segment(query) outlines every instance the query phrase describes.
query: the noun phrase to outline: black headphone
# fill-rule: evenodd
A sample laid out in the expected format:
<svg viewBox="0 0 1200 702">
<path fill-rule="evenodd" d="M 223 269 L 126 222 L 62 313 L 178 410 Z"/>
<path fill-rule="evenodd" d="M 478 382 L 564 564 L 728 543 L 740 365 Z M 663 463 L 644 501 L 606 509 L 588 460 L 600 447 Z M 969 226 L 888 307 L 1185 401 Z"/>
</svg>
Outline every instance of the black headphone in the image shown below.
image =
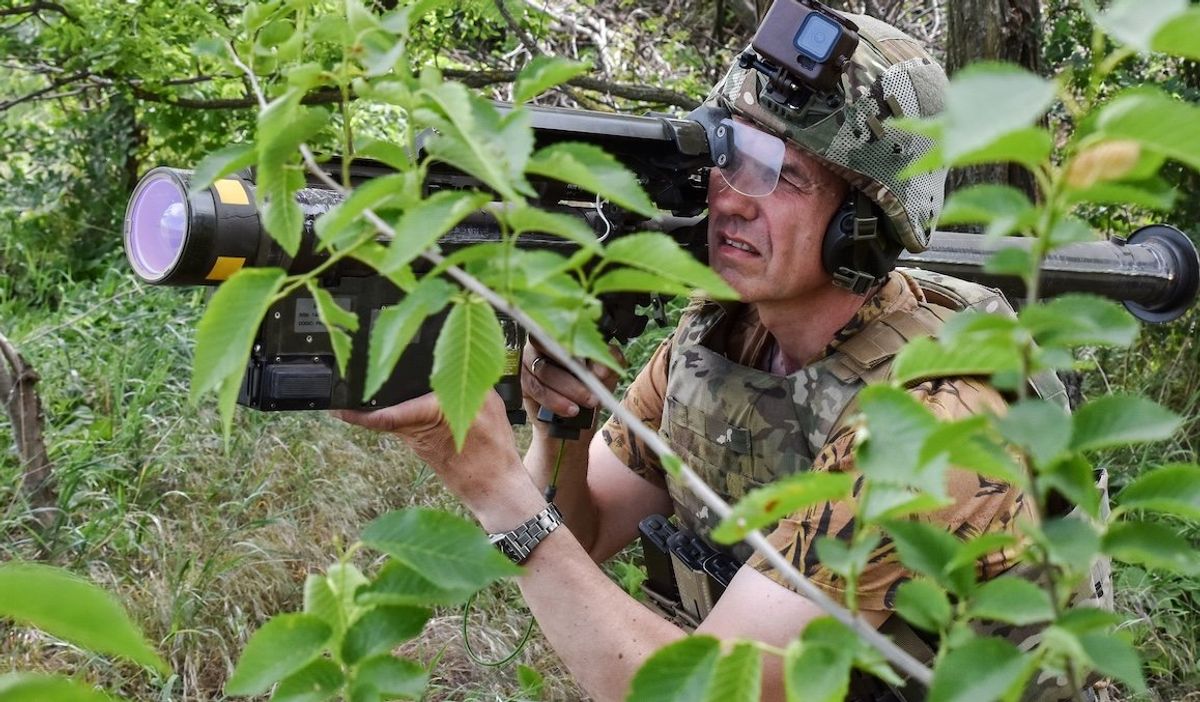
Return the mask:
<svg viewBox="0 0 1200 702">
<path fill-rule="evenodd" d="M 878 206 L 859 191 L 853 189 L 829 222 L 822 244 L 822 263 L 824 268 L 834 279 L 835 284 L 859 294 L 864 294 L 883 280 L 893 268 L 902 248 L 884 230 L 891 225 Z"/>
</svg>

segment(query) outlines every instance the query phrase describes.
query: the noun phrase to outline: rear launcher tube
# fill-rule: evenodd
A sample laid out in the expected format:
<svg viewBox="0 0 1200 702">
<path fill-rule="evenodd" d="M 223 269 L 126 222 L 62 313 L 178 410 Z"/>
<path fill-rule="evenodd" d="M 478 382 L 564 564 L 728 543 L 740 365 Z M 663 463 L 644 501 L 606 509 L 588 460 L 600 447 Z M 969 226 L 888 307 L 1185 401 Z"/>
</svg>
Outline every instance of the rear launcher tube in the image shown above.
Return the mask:
<svg viewBox="0 0 1200 702">
<path fill-rule="evenodd" d="M 1052 251 L 1042 263 L 1039 284 L 1040 297 L 1050 297 L 1073 292 L 1091 293 L 1120 302 L 1137 318 L 1145 322 L 1164 323 L 1178 318 L 1194 304 L 1200 284 L 1200 262 L 1195 244 L 1181 231 L 1169 225 L 1156 224 L 1142 227 L 1127 238 L 1071 244 Z M 928 250 L 919 254 L 902 253 L 897 263 L 978 282 L 999 289 L 1014 302 L 1019 303 L 1026 294 L 1024 282 L 1017 276 L 998 275 L 983 270 L 988 258 L 997 250 L 1014 247 L 1029 250 L 1032 244 L 1030 239 L 1007 237 L 993 240 L 974 234 L 934 232 Z"/>
</svg>

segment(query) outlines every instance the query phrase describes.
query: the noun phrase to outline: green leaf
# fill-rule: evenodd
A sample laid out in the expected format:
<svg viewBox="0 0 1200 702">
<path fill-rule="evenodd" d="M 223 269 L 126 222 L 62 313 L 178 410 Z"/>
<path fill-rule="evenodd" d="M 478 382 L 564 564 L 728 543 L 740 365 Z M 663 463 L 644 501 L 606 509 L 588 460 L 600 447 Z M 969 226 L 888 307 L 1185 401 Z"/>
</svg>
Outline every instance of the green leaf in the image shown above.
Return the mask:
<svg viewBox="0 0 1200 702">
<path fill-rule="evenodd" d="M 559 142 L 536 151 L 526 166 L 526 172 L 576 185 L 635 213 L 652 218 L 657 211 L 653 203 L 638 183 L 635 175 L 621 163 L 595 145 L 576 142 Z"/>
<path fill-rule="evenodd" d="M 324 242 L 346 243 L 341 240 L 341 236 L 366 210 L 378 208 L 392 199 L 404 195 L 411 185 L 409 176 L 405 172 L 373 178 L 355 188 L 346 199 L 327 212 L 316 219 L 314 225 L 317 236 Z"/>
<path fill-rule="evenodd" d="M 318 133 L 329 121 L 330 113 L 322 108 L 309 108 L 299 105 L 302 93 L 296 89 L 291 89 L 267 105 L 259 114 L 256 135 L 258 162 L 256 174 L 256 198 L 263 226 L 289 255 L 294 256 L 299 245 L 303 215 L 294 197 L 295 192 L 306 184 L 299 165 L 299 145 Z"/>
<path fill-rule="evenodd" d="M 114 698 L 84 683 L 55 675 L 17 672 L 0 675 L 0 699 L 4 702 L 112 702 Z"/>
<path fill-rule="evenodd" d="M 523 206 L 508 211 L 504 215 L 514 234 L 533 232 L 552 234 L 573 242 L 588 250 L 599 252 L 601 248 L 595 233 L 583 218 L 569 214 L 548 211 L 530 206 Z"/>
<path fill-rule="evenodd" d="M 937 120 L 943 125 L 942 146 L 946 160 L 951 162 L 960 157 L 987 148 L 1003 137 L 1027 128 L 1040 119 L 1053 102 L 1056 94 L 1055 84 L 1013 64 L 982 62 L 968 66 L 957 73 L 947 88 L 945 113 Z"/>
<path fill-rule="evenodd" d="M 849 495 L 854 485 L 854 476 L 845 473 L 813 472 L 806 471 L 793 474 L 773 483 L 753 490 L 737 503 L 731 512 L 711 533 L 711 538 L 719 543 L 732 544 L 741 541 L 751 532 L 776 522 L 783 517 L 813 505 L 840 500 Z"/>
<path fill-rule="evenodd" d="M 902 563 L 914 571 L 930 577 L 940 585 L 956 595 L 965 596 L 974 582 L 974 567 L 965 567 L 949 572 L 948 568 L 963 547 L 960 541 L 943 527 L 923 522 L 909 521 L 889 521 L 884 526 L 895 544 Z"/>
<path fill-rule="evenodd" d="M 946 569 L 951 571 L 963 567 L 969 566 L 974 567 L 976 562 L 987 555 L 1006 548 L 1016 547 L 1019 543 L 1015 536 L 1010 534 L 993 532 L 983 534 L 962 544 L 959 551 L 958 555 L 947 564 Z"/>
<path fill-rule="evenodd" d="M 1088 223 L 1076 217 L 1065 217 L 1055 223 L 1049 234 L 1049 241 L 1052 249 L 1056 249 L 1070 244 L 1097 241 L 1097 235 Z"/>
<path fill-rule="evenodd" d="M 189 181 L 189 194 L 198 193 L 208 188 L 216 181 L 242 169 L 250 167 L 256 162 L 257 152 L 253 143 L 243 143 L 229 146 L 209 154 L 196 165 Z"/>
<path fill-rule="evenodd" d="M 533 191 L 523 176 L 529 153 L 520 154 L 513 150 L 518 144 L 532 146 L 532 134 L 518 135 L 515 131 L 505 131 L 500 115 L 490 102 L 472 93 L 460 83 L 440 82 L 424 86 L 421 95 L 426 99 L 427 107 L 415 111 L 418 119 L 435 127 L 438 133 L 425 143 L 429 155 L 479 179 L 507 201 L 520 201 L 522 194 L 533 196 Z M 519 128 L 522 122 L 513 120 L 508 126 Z"/>
<path fill-rule="evenodd" d="M 316 304 L 319 319 L 330 336 L 330 342 L 334 352 L 340 375 L 344 377 L 351 352 L 352 339 L 343 329 L 354 331 L 358 328 L 358 316 L 342 308 L 328 291 L 318 287 L 315 280 L 309 279 L 305 283 Z"/>
<path fill-rule="evenodd" d="M 1126 621 L 1123 615 L 1110 611 L 1087 605 L 1075 605 L 1063 612 L 1054 625 L 1076 635 L 1095 632 L 1119 626 Z"/>
<path fill-rule="evenodd" d="M 368 351 L 368 367 L 363 399 L 367 400 L 375 394 L 389 378 L 401 355 L 425 322 L 426 318 L 441 311 L 455 294 L 455 288 L 441 278 L 427 277 L 396 305 L 382 310 L 372 326 Z"/>
<path fill-rule="evenodd" d="M 243 379 L 250 352 L 261 320 L 268 310 L 273 297 L 279 291 L 286 274 L 278 268 L 243 268 L 219 286 L 213 295 L 197 327 L 195 359 L 193 365 L 190 397 L 194 404 L 202 394 L 219 387 L 219 405 L 225 437 L 230 435 L 234 404 Z"/>
<path fill-rule="evenodd" d="M 1129 687 L 1132 692 L 1144 694 L 1147 689 L 1138 652 L 1128 641 L 1117 635 L 1101 633 L 1089 633 L 1078 636 L 1079 643 L 1098 671 L 1116 678 Z"/>
<path fill-rule="evenodd" d="M 1055 615 L 1053 605 L 1047 592 L 1030 581 L 1014 576 L 1002 576 L 982 584 L 971 598 L 968 613 L 970 617 L 1004 622 L 1020 626 L 1051 620 Z"/>
<path fill-rule="evenodd" d="M 1032 254 L 1027 250 L 1016 247 L 1005 247 L 993 252 L 986 261 L 984 267 L 984 272 L 993 274 L 1017 276 L 1027 280 L 1034 273 L 1034 260 Z"/>
<path fill-rule="evenodd" d="M 942 423 L 930 436 L 922 453 L 939 449 L 945 451 L 951 465 L 986 477 L 998 479 L 1023 489 L 1027 488 L 1028 480 L 1025 470 L 1013 457 L 1008 447 L 987 433 L 990 424 L 986 418 L 979 415 L 955 422 Z"/>
<path fill-rule="evenodd" d="M 329 625 L 314 615 L 292 613 L 275 616 L 255 632 L 248 641 L 237 664 L 224 689 L 227 695 L 249 696 L 263 694 L 274 684 L 300 670 L 316 659 L 328 642 L 332 633 Z"/>
<path fill-rule="evenodd" d="M 1014 345 L 998 335 L 983 337 L 973 337 L 974 344 L 958 343 L 951 345 L 928 338 L 922 338 L 911 341 L 901 350 L 893 364 L 892 379 L 907 386 L 922 379 L 956 377 L 978 375 L 989 375 L 1001 371 L 1020 367 L 1021 360 L 1018 350 Z"/>
<path fill-rule="evenodd" d="M 1189 519 L 1200 519 L 1200 466 L 1193 464 L 1170 464 L 1146 471 L 1119 493 L 1115 499 L 1117 506 L 1114 511 L 1118 513 L 1139 510 L 1146 510 L 1183 517 Z"/>
<path fill-rule="evenodd" d="M 545 680 L 541 673 L 532 667 L 522 664 L 518 664 L 517 671 L 518 682 L 521 690 L 521 695 L 525 698 L 532 700 L 542 700 L 544 695 L 545 687 Z"/>
<path fill-rule="evenodd" d="M 1167 181 L 1157 176 L 1141 180 L 1126 182 L 1099 182 L 1086 189 L 1069 191 L 1066 196 L 1068 204 L 1088 203 L 1103 205 L 1117 205 L 1122 206 L 1133 205 L 1160 212 L 1170 211 L 1175 205 L 1178 198 L 1178 190 Z"/>
<path fill-rule="evenodd" d="M 480 209 L 488 200 L 488 196 L 471 191 L 443 190 L 434 194 L 406 212 L 395 226 L 395 236 L 388 246 L 388 256 L 381 271 L 385 274 L 394 271 L 416 259 L 465 218 Z"/>
<path fill-rule="evenodd" d="M 389 652 L 399 644 L 418 635 L 431 615 L 430 609 L 408 606 L 378 606 L 370 609 L 354 622 L 346 632 L 342 644 L 342 660 L 348 664 L 353 664 L 362 659 Z"/>
<path fill-rule="evenodd" d="M 1077 411 L 1073 418 L 1074 430 L 1072 437 L 1071 448 L 1076 451 L 1089 451 L 1111 447 L 1165 440 L 1171 437 L 1182 423 L 1181 417 L 1152 401 L 1143 397 L 1122 395 L 1109 395 L 1087 403 Z"/>
<path fill-rule="evenodd" d="M 871 555 L 880 544 L 882 536 L 875 532 L 860 534 L 853 544 L 834 536 L 822 536 L 814 542 L 820 562 L 835 573 L 849 580 L 855 577 L 864 570 Z"/>
<path fill-rule="evenodd" d="M 939 633 L 949 624 L 952 614 L 951 606 L 945 590 L 931 581 L 924 579 L 916 579 L 902 583 L 896 592 L 895 611 L 911 624 L 927 631 Z"/>
<path fill-rule="evenodd" d="M 1044 500 L 1050 489 L 1056 490 L 1093 518 L 1100 519 L 1101 494 L 1096 484 L 1096 477 L 1094 467 L 1086 458 L 1077 453 L 1073 453 L 1047 466 L 1043 466 L 1037 479 L 1039 494 Z"/>
<path fill-rule="evenodd" d="M 335 638 L 340 637 L 345 628 L 345 615 L 342 610 L 341 603 L 325 575 L 313 573 L 308 575 L 305 582 L 303 612 L 319 618 L 330 626 Z"/>
<path fill-rule="evenodd" d="M 861 499 L 861 516 L 864 524 L 877 524 L 887 520 L 907 518 L 915 515 L 933 512 L 953 505 L 953 499 L 936 497 L 911 488 L 894 486 L 884 482 L 874 482 Z"/>
<path fill-rule="evenodd" d="M 40 629 L 54 636 L 94 652 L 122 657 L 165 674 L 170 668 L 146 641 L 141 632 L 114 597 L 95 585 L 64 570 L 46 565 L 10 561 L 0 564 L 0 616 Z"/>
<path fill-rule="evenodd" d="M 1080 294 L 1067 294 L 1049 301 L 1036 303 L 1023 309 L 1019 315 L 1020 325 L 1031 333 L 1038 344 L 1065 348 L 1089 345 L 1100 346 L 1126 347 L 1133 343 L 1138 333 L 1138 323 L 1121 305 L 1096 296 Z"/>
<path fill-rule="evenodd" d="M 1200 9 L 1191 8 L 1174 17 L 1160 27 L 1150 43 L 1153 50 L 1176 56 L 1194 59 L 1200 59 L 1200 43 L 1196 39 L 1200 34 Z M 1176 4 L 1181 0 L 1175 0 Z"/>
<path fill-rule="evenodd" d="M 1025 166 L 1031 170 L 1035 170 L 1048 161 L 1053 149 L 1053 138 L 1047 129 L 1039 127 L 1027 127 L 1009 132 L 997 138 L 986 146 L 957 155 L 948 161 L 947 165 L 959 167 L 991 163 L 1017 163 Z"/>
<path fill-rule="evenodd" d="M 674 238 L 660 232 L 641 232 L 617 238 L 605 248 L 605 260 L 648 271 L 693 288 L 701 289 L 716 299 L 736 299 L 737 295 L 720 276 L 681 247 Z"/>
<path fill-rule="evenodd" d="M 577 62 L 562 58 L 542 55 L 534 57 L 521 71 L 515 83 L 513 101 L 517 103 L 527 102 L 550 88 L 564 83 L 577 76 L 586 73 L 590 68 L 589 64 Z"/>
<path fill-rule="evenodd" d="M 1028 451 L 1036 466 L 1043 467 L 1049 466 L 1059 455 L 1068 449 L 1071 435 L 1071 417 L 1059 405 L 1038 399 L 1023 400 L 1012 406 L 1007 414 L 998 420 L 997 427 L 1006 439 Z"/>
<path fill-rule="evenodd" d="M 866 418 L 866 441 L 858 446 L 856 456 L 859 469 L 867 478 L 895 485 L 923 487 L 934 481 L 928 480 L 931 476 L 923 474 L 922 449 L 927 438 L 937 427 L 937 421 L 924 406 L 907 392 L 900 389 L 881 385 L 867 388 L 858 395 L 863 414 Z M 930 486 L 936 491 L 942 488 Z"/>
<path fill-rule="evenodd" d="M 444 589 L 475 591 L 501 578 L 521 573 L 517 567 L 490 544 L 478 527 L 456 516 L 437 510 L 418 508 L 410 508 L 389 513 L 372 521 L 363 532 L 362 541 L 370 547 L 388 554 L 421 573 L 427 580 Z"/>
<path fill-rule="evenodd" d="M 281 681 L 271 696 L 271 702 L 324 702 L 336 696 L 345 680 L 340 666 L 329 659 L 319 659 Z"/>
<path fill-rule="evenodd" d="M 948 200 L 938 220 L 940 225 L 988 224 L 988 236 L 1005 236 L 1013 232 L 1026 230 L 1037 222 L 1038 211 L 1023 192 L 1014 187 L 1005 185 L 984 184 L 971 186 L 954 192 Z"/>
<path fill-rule="evenodd" d="M 1190 576 L 1200 575 L 1200 552 L 1185 538 L 1172 529 L 1159 523 L 1124 521 L 1111 525 L 1101 541 L 1105 553 L 1120 561 L 1142 565 L 1149 568 L 1166 570 Z"/>
<path fill-rule="evenodd" d="M 503 374 L 505 362 L 505 345 L 504 334 L 492 308 L 483 301 L 472 298 L 455 306 L 448 316 L 435 345 L 433 367 L 430 382 L 454 437 L 456 447 L 461 450 L 467 434 L 477 414 L 493 387 Z"/>
<path fill-rule="evenodd" d="M 393 560 L 387 563 L 370 584 L 357 590 L 356 602 L 363 605 L 455 605 L 462 604 L 475 592 L 475 588 L 445 588 L 430 581 L 424 577 L 415 569 L 402 562 Z"/>
<path fill-rule="evenodd" d="M 794 642 L 787 648 L 784 659 L 784 682 L 788 702 L 841 702 L 846 699 L 849 687 L 849 678 L 857 646 L 855 636 L 841 624 L 828 617 L 821 617 L 810 622 L 803 632 L 800 640 Z"/>
<path fill-rule="evenodd" d="M 428 671 L 420 665 L 410 660 L 394 658 L 390 655 L 381 655 L 360 662 L 356 667 L 351 699 L 360 699 L 363 692 L 369 690 L 386 699 L 420 699 L 424 695 L 428 682 Z"/>
<path fill-rule="evenodd" d="M 356 591 L 369 582 L 360 570 L 351 563 L 334 563 L 329 566 L 326 573 L 326 579 L 334 595 L 339 601 L 341 610 L 346 613 L 347 621 L 352 621 L 361 610 L 356 603 Z"/>
<path fill-rule="evenodd" d="M 1149 53 L 1152 49 L 1152 42 L 1158 33 L 1167 26 L 1170 21 L 1183 13 L 1188 7 L 1188 0 L 1157 0 L 1148 3 L 1140 0 L 1116 0 L 1106 12 L 1099 14 L 1096 18 L 1098 24 L 1111 36 L 1120 42 L 1144 53 Z"/>
<path fill-rule="evenodd" d="M 989 702 L 999 699 L 1022 681 L 1027 672 L 1028 661 L 1014 645 L 1001 639 L 988 637 L 979 637 L 948 653 L 936 667 L 928 698 L 929 702 Z"/>
<path fill-rule="evenodd" d="M 761 698 L 762 666 L 762 654 L 754 644 L 747 642 L 734 643 L 732 650 L 718 661 L 714 675 L 704 700 L 708 702 L 759 702 Z"/>
<path fill-rule="evenodd" d="M 602 295 L 610 293 L 632 292 L 641 293 L 659 293 L 671 296 L 687 296 L 692 292 L 692 288 L 684 284 L 676 282 L 649 271 L 627 268 L 620 268 L 605 273 L 595 280 L 590 289 L 593 295 Z"/>
<path fill-rule="evenodd" d="M 1100 535 L 1096 533 L 1095 529 L 1081 519 L 1068 517 L 1049 520 L 1041 527 L 1041 540 L 1047 549 L 1050 562 L 1067 568 L 1074 573 L 1083 573 L 1087 572 L 1094 557 L 1098 554 L 1100 547 Z"/>
<path fill-rule="evenodd" d="M 1098 138 L 1123 138 L 1138 141 L 1145 147 L 1186 164 L 1194 170 L 1200 170 L 1200 107 L 1172 97 L 1157 88 L 1141 87 L 1127 91 L 1113 100 L 1101 109 L 1097 119 Z"/>
<path fill-rule="evenodd" d="M 720 641 L 710 636 L 689 636 L 662 647 L 649 657 L 635 674 L 626 702 L 695 702 L 703 699 L 713 677 L 720 652 Z"/>
</svg>

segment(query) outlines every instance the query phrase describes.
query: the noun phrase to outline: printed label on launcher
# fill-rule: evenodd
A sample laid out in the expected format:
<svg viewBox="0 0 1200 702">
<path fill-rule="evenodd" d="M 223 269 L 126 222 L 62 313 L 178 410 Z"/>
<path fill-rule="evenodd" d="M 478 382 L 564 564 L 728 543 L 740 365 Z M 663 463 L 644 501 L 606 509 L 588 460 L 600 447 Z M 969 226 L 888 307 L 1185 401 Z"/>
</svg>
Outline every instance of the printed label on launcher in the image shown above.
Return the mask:
<svg viewBox="0 0 1200 702">
<path fill-rule="evenodd" d="M 322 334 L 329 333 L 320 319 L 315 301 L 311 298 L 300 298 L 296 300 L 294 326 L 294 332 L 308 334 L 318 333 Z M 348 296 L 333 297 L 336 304 L 348 311 L 352 311 L 352 298 Z"/>
</svg>

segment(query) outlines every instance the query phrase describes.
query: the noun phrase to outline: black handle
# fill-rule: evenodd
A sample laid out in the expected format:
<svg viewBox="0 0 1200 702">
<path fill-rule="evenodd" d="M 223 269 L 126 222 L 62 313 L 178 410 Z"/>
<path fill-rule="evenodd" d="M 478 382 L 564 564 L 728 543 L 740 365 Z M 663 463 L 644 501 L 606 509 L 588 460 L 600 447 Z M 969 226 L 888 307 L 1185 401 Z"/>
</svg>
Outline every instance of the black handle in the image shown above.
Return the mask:
<svg viewBox="0 0 1200 702">
<path fill-rule="evenodd" d="M 592 428 L 595 416 L 595 410 L 587 408 L 580 408 L 580 412 L 574 417 L 563 417 L 556 415 L 550 410 L 544 406 L 539 408 L 537 415 L 537 420 L 549 425 L 548 430 L 550 436 L 557 439 L 578 440 L 583 430 L 588 430 Z"/>
</svg>

